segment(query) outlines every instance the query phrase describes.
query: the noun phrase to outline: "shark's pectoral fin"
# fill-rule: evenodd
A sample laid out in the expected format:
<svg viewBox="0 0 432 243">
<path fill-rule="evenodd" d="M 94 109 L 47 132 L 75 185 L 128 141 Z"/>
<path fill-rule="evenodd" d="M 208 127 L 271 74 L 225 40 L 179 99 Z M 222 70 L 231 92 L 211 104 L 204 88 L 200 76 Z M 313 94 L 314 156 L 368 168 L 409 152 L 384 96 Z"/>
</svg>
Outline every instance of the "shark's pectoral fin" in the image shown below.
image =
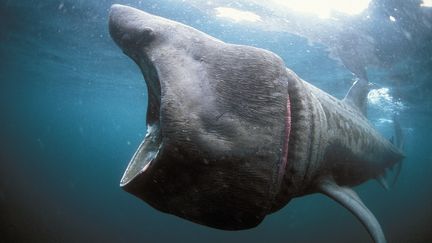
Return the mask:
<svg viewBox="0 0 432 243">
<path fill-rule="evenodd" d="M 369 233 L 375 242 L 376 243 L 384 243 L 386 242 L 384 234 L 379 223 L 375 217 L 370 210 L 366 207 L 358 196 L 356 192 L 350 188 L 346 187 L 342 187 L 338 185 L 332 180 L 324 180 L 319 183 L 318 187 L 321 192 L 326 195 L 338 202 L 354 214 L 361 222 L 367 229 Z"/>
</svg>

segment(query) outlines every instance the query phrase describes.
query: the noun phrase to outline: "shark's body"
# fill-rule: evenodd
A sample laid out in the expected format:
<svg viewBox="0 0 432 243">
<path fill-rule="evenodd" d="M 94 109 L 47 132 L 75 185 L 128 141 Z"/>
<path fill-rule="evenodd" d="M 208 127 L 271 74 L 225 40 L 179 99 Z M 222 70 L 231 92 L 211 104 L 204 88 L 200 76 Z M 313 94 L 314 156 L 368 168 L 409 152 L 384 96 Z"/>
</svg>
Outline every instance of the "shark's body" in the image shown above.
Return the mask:
<svg viewBox="0 0 432 243">
<path fill-rule="evenodd" d="M 339 100 L 297 77 L 292 71 L 286 69 L 281 59 L 269 51 L 246 46 L 227 44 L 190 27 L 125 6 L 113 5 L 110 15 L 110 33 L 115 41 L 140 67 L 147 83 L 149 98 L 147 117 L 148 134 L 132 159 L 121 181 L 121 186 L 158 209 L 204 225 L 227 230 L 247 229 L 258 225 L 267 214 L 277 211 L 295 197 L 318 192 L 324 193 L 344 205 L 360 219 L 376 242 L 386 242 L 379 223 L 350 187 L 374 178 L 380 178 L 386 169 L 398 164 L 404 157 L 399 149 L 376 132 L 365 117 L 365 105 L 368 86 L 366 80 L 355 83 L 344 100 Z"/>
</svg>

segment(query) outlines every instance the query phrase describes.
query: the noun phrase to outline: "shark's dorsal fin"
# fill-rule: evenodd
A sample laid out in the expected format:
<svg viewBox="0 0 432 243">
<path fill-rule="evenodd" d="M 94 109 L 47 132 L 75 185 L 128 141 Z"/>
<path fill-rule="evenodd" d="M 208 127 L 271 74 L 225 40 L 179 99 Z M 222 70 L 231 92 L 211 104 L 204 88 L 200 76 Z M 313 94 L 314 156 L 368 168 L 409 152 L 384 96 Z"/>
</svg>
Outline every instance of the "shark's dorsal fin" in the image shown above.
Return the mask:
<svg viewBox="0 0 432 243">
<path fill-rule="evenodd" d="M 384 243 L 386 242 L 384 234 L 381 227 L 379 223 L 375 217 L 370 210 L 366 207 L 358 196 L 355 191 L 350 188 L 346 187 L 342 187 L 338 185 L 331 179 L 321 181 L 318 185 L 319 191 L 328 196 L 338 202 L 346 208 L 355 215 L 366 228 L 373 239 L 377 243 Z"/>
<path fill-rule="evenodd" d="M 367 96 L 369 92 L 369 84 L 367 80 L 363 79 L 357 79 L 351 87 L 348 92 L 344 99 L 345 102 L 356 108 L 365 116 L 366 116 L 367 112 Z"/>
</svg>

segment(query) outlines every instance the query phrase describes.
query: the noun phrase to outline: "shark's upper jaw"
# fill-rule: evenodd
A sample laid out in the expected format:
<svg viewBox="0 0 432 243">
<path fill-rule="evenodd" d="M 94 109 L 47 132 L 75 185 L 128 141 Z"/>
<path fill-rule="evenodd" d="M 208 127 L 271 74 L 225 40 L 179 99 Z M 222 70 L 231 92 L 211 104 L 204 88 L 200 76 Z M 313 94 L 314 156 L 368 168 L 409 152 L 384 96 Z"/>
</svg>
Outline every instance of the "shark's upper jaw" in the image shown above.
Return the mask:
<svg viewBox="0 0 432 243">
<path fill-rule="evenodd" d="M 120 184 L 122 187 L 126 185 L 137 176 L 145 172 L 151 164 L 156 162 L 163 143 L 161 131 L 160 120 L 161 93 L 159 77 L 156 70 L 151 63 L 139 63 L 146 81 L 148 93 L 147 122 L 147 133 L 144 140 L 139 147 L 139 148 L 132 158 L 121 180 Z"/>
<path fill-rule="evenodd" d="M 134 60 L 140 68 L 144 76 L 147 86 L 148 96 L 147 119 L 147 132 L 146 137 L 133 157 L 124 174 L 119 185 L 125 186 L 136 177 L 144 172 L 149 168 L 151 164 L 156 162 L 160 150 L 162 146 L 162 139 L 160 123 L 161 91 L 161 87 L 158 73 L 156 68 L 150 60 L 147 47 L 151 44 L 155 37 L 154 31 L 143 23 L 146 18 L 145 13 L 129 7 L 115 4 L 111 7 L 109 19 L 109 28 L 110 34 L 116 43 L 123 51 L 123 52 Z"/>
</svg>

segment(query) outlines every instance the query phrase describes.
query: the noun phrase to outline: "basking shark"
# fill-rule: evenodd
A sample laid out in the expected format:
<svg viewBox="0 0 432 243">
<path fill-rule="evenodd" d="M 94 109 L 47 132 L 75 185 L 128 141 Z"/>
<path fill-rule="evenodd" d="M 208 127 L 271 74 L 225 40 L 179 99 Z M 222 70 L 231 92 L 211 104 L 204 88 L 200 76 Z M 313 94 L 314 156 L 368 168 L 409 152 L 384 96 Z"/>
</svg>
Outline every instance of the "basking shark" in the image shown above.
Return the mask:
<svg viewBox="0 0 432 243">
<path fill-rule="evenodd" d="M 286 68 L 281 58 L 269 51 L 253 47 L 226 43 L 188 26 L 129 7 L 115 4 L 111 8 L 109 19 L 109 32 L 115 43 L 141 68 L 148 90 L 147 125 L 147 135 L 132 158 L 120 182 L 120 186 L 157 209 L 203 225 L 226 230 L 238 230 L 256 227 L 268 214 L 278 211 L 294 198 L 313 193 L 323 193 L 338 202 L 354 214 L 366 228 L 375 242 L 385 242 L 383 231 L 375 217 L 351 188 L 371 179 L 377 179 L 385 184 L 382 178 L 388 169 L 399 166 L 404 156 L 400 149 L 401 135 L 396 134 L 395 144 L 384 138 L 374 129 L 365 116 L 368 84 L 365 80 L 356 81 L 343 100 L 339 100 L 299 78 L 294 72 Z"/>
</svg>

